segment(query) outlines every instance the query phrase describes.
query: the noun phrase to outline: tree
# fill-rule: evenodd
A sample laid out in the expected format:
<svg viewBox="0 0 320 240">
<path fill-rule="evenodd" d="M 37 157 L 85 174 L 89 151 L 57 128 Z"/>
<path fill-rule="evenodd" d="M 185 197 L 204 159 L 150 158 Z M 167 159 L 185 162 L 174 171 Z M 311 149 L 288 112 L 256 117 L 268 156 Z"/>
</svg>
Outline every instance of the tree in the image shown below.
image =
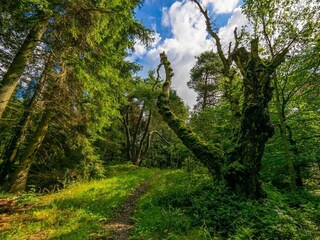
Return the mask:
<svg viewBox="0 0 320 240">
<path fill-rule="evenodd" d="M 194 89 L 198 95 L 197 98 L 197 105 L 195 105 L 195 109 L 204 109 L 207 107 L 214 106 L 217 104 L 219 96 L 218 87 L 218 78 L 221 77 L 222 65 L 219 58 L 216 54 L 211 51 L 208 51 L 203 53 L 196 57 L 197 61 L 195 66 L 191 70 L 190 75 L 190 79 L 188 82 L 188 87 Z"/>
<path fill-rule="evenodd" d="M 317 105 L 317 94 L 319 91 L 319 85 L 317 81 L 319 65 L 319 55 L 318 57 L 319 46 L 316 39 L 314 39 L 310 35 L 311 39 L 304 39 L 304 48 L 292 50 L 288 60 L 277 71 L 275 77 L 275 86 L 279 89 L 273 102 L 276 107 L 274 111 L 273 117 L 277 127 L 278 133 L 270 145 L 269 149 L 273 149 L 273 157 L 267 156 L 265 160 L 265 164 L 266 172 L 269 177 L 275 174 L 275 179 L 278 184 L 286 181 L 286 175 L 281 172 L 283 169 L 282 162 L 288 162 L 288 156 L 294 168 L 294 176 L 291 176 L 291 185 L 294 180 L 297 187 L 303 187 L 303 176 L 307 176 L 308 169 L 315 162 L 313 156 L 317 149 L 312 147 L 304 147 L 313 141 L 316 146 L 317 142 L 317 135 L 316 130 L 311 126 L 318 120 Z M 282 146 L 282 153 L 275 150 L 274 146 Z M 312 136 L 316 136 L 314 140 Z"/>
<path fill-rule="evenodd" d="M 242 77 L 243 97 L 242 109 L 240 115 L 240 123 L 237 129 L 234 133 L 233 142 L 233 147 L 224 153 L 219 146 L 215 146 L 202 141 L 178 118 L 171 112 L 168 106 L 169 91 L 173 75 L 173 71 L 167 58 L 164 52 L 160 55 L 161 63 L 165 69 L 165 81 L 163 85 L 163 92 L 159 96 L 157 105 L 160 113 L 164 119 L 182 141 L 207 168 L 214 177 L 225 181 L 230 189 L 249 198 L 256 199 L 264 196 L 260 179 L 261 162 L 265 146 L 269 138 L 273 136 L 274 132 L 274 128 L 270 120 L 269 107 L 273 92 L 272 81 L 274 73 L 281 63 L 283 63 L 290 47 L 297 37 L 296 35 L 285 43 L 279 52 L 268 58 L 259 55 L 259 40 L 256 36 L 250 42 L 250 50 L 240 45 L 242 36 L 237 34 L 237 30 L 234 31 L 235 43 L 232 50 L 230 45 L 227 55 L 223 52 L 221 42 L 219 36 L 213 29 L 207 11 L 203 9 L 198 1 L 192 0 L 196 4 L 205 18 L 208 33 L 215 41 L 217 51 L 223 65 L 223 72 L 225 76 L 230 77 L 232 63 L 235 64 Z"/>
<path fill-rule="evenodd" d="M 45 37 L 46 47 L 54 56 L 51 65 L 49 80 L 53 87 L 46 90 L 45 97 L 47 103 L 41 115 L 42 119 L 33 135 L 29 140 L 19 165 L 16 170 L 11 183 L 10 192 L 23 191 L 26 185 L 28 174 L 36 153 L 40 147 L 52 122 L 59 121 L 57 116 L 63 119 L 74 119 L 74 116 L 83 113 L 84 124 L 79 127 L 84 136 L 78 140 L 90 145 L 97 139 L 101 130 L 111 122 L 111 117 L 118 114 L 117 109 L 119 105 L 118 98 L 122 94 L 123 84 L 131 75 L 132 70 L 137 67 L 133 64 L 127 62 L 123 59 L 127 56 L 126 50 L 133 47 L 133 38 L 139 38 L 143 41 L 148 41 L 148 35 L 150 31 L 146 30 L 141 24 L 136 22 L 133 16 L 133 11 L 140 1 L 107 1 L 103 4 L 88 1 L 84 2 L 56 5 L 58 10 L 56 18 L 50 21 L 50 31 Z"/>
<path fill-rule="evenodd" d="M 0 168 L 0 183 L 4 183 L 8 174 L 12 172 L 14 164 L 20 145 L 24 143 L 26 136 L 27 131 L 32 121 L 33 112 L 35 109 L 43 93 L 45 80 L 46 79 L 45 74 L 47 74 L 47 70 L 48 66 L 46 66 L 42 73 L 42 74 L 34 92 L 19 122 L 17 127 L 15 128 L 14 133 L 4 150 L 2 157 L 3 161 Z"/>
<path fill-rule="evenodd" d="M 26 66 L 29 64 L 34 50 L 36 46 L 44 34 L 47 28 L 49 15 L 47 17 L 45 9 L 38 8 L 38 4 L 33 5 L 29 2 L 13 4 L 9 1 L 4 1 L 0 18 L 0 24 L 3 31 L 0 32 L 3 34 L 8 34 L 5 28 L 12 28 L 19 24 L 23 24 L 26 28 L 30 27 L 30 28 L 18 51 L 12 61 L 2 79 L 0 87 L 0 120 L 9 102 L 12 95 Z M 11 30 L 9 34 L 13 33 Z M 30 10 L 30 13 L 26 13 Z M 6 36 L 2 36 L 3 39 Z"/>
<path fill-rule="evenodd" d="M 125 131 L 126 141 L 126 147 L 127 159 L 136 165 L 140 165 L 147 154 L 151 145 L 153 135 L 157 134 L 164 142 L 168 143 L 162 134 L 157 130 L 159 125 L 159 117 L 155 110 L 155 106 L 156 98 L 159 92 L 159 82 L 155 79 L 151 73 L 148 79 L 142 80 L 138 78 L 134 79 L 131 85 L 131 92 L 127 95 L 128 102 L 121 110 L 122 116 L 120 119 Z"/>
<path fill-rule="evenodd" d="M 288 0 L 265 1 L 259 0 L 254 3 L 250 0 L 245 3 L 249 6 L 244 9 L 247 16 L 254 27 L 254 34 L 262 39 L 261 43 L 264 47 L 264 52 L 274 58 L 278 51 L 281 51 L 282 46 L 292 39 L 293 45 L 289 53 L 292 56 L 289 64 L 292 63 L 292 58 L 300 54 L 301 51 L 307 49 L 309 45 L 317 35 L 319 27 L 318 21 L 319 15 L 315 10 L 319 6 L 315 1 L 311 1 L 309 5 L 302 2 Z M 279 74 L 280 67 L 273 75 L 273 83 L 276 109 L 278 117 L 280 135 L 282 140 L 283 151 L 287 165 L 290 181 L 291 190 L 295 192 L 297 184 L 301 186 L 302 182 L 296 171 L 301 172 L 298 166 L 295 167 L 292 159 L 292 155 L 290 151 L 290 142 L 293 143 L 290 132 L 290 127 L 286 123 L 285 109 L 286 101 L 290 100 L 282 95 L 284 90 L 281 86 L 282 79 Z M 286 7 L 279 11 L 280 6 L 291 6 Z M 295 12 L 296 7 L 301 10 Z M 289 17 L 292 21 L 288 20 Z"/>
</svg>

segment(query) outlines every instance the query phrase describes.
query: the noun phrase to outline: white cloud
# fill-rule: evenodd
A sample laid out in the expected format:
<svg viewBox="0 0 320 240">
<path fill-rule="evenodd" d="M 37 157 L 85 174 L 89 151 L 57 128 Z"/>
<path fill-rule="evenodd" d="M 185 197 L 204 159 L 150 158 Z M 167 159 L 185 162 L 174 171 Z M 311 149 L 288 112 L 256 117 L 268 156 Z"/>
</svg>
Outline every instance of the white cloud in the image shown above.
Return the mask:
<svg viewBox="0 0 320 240">
<path fill-rule="evenodd" d="M 135 52 L 134 50 L 135 55 L 137 55 L 137 57 L 140 57 L 144 55 L 147 51 L 147 50 L 144 44 L 142 43 L 140 42 L 142 41 L 138 41 L 134 44 L 134 48 Z"/>
<path fill-rule="evenodd" d="M 170 22 L 168 9 L 167 7 L 163 7 L 162 10 L 162 26 L 167 27 L 171 26 L 170 25 Z"/>
<path fill-rule="evenodd" d="M 248 18 L 247 20 L 246 16 L 242 13 L 241 8 L 237 7 L 239 8 L 235 8 L 226 26 L 220 28 L 218 34 L 220 38 L 222 43 L 225 47 L 229 45 L 230 42 L 234 42 L 234 30 L 237 26 L 238 31 L 240 31 L 243 25 L 244 26 L 249 25 Z"/>
<path fill-rule="evenodd" d="M 179 96 L 191 107 L 196 103 L 196 93 L 187 87 L 187 83 L 189 80 L 189 73 L 196 61 L 195 56 L 196 56 L 207 50 L 216 49 L 213 40 L 209 38 L 207 33 L 204 18 L 197 8 L 196 5 L 189 1 L 180 2 L 176 1 L 170 8 L 162 8 L 162 26 L 170 27 L 172 36 L 171 38 L 164 39 L 149 50 L 147 52 L 142 60 L 142 64 L 144 65 L 144 76 L 150 70 L 155 69 L 159 63 L 159 54 L 164 51 L 167 53 L 168 57 L 172 64 L 173 70 L 175 74 L 174 76 L 172 85 L 173 89 L 177 90 Z M 244 22 L 240 9 L 236 9 L 229 21 L 227 26 L 223 28 L 219 31 L 219 35 L 224 38 L 229 42 L 232 38 L 233 30 L 236 25 Z M 224 11 L 222 7 L 218 8 L 220 12 L 229 10 L 232 6 L 236 5 L 238 1 L 232 1 L 234 4 L 228 3 Z M 215 2 L 207 0 L 208 3 Z M 219 7 L 219 3 L 214 6 Z"/>
<path fill-rule="evenodd" d="M 201 2 L 204 7 L 208 7 L 210 4 L 213 8 L 213 11 L 217 14 L 227 13 L 231 13 L 233 10 L 237 5 L 239 1 L 240 0 L 202 0 Z"/>
</svg>

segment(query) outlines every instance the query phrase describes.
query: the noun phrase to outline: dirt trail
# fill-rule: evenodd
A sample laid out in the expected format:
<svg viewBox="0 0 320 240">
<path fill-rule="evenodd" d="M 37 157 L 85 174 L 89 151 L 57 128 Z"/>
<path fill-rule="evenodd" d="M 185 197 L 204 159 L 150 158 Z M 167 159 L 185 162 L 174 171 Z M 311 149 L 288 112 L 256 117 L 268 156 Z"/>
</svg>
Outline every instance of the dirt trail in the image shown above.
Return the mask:
<svg viewBox="0 0 320 240">
<path fill-rule="evenodd" d="M 127 240 L 130 234 L 130 230 L 134 225 L 132 219 L 136 205 L 136 203 L 140 196 L 144 194 L 147 190 L 151 183 L 151 181 L 148 181 L 141 184 L 128 198 L 119 208 L 115 209 L 114 213 L 114 217 L 106 224 L 106 228 L 107 228 L 111 231 L 111 235 L 106 239 L 111 240 Z"/>
</svg>

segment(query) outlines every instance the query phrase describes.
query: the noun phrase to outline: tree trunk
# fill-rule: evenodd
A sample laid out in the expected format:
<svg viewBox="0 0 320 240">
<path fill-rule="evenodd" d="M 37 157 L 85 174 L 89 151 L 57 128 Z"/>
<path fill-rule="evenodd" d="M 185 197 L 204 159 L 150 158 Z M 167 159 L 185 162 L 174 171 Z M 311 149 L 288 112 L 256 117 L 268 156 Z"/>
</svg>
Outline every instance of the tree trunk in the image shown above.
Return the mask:
<svg viewBox="0 0 320 240">
<path fill-rule="evenodd" d="M 9 188 L 9 192 L 14 193 L 16 193 L 21 192 L 25 190 L 28 176 L 34 157 L 37 151 L 41 145 L 44 138 L 48 129 L 48 126 L 52 116 L 52 111 L 50 110 L 46 110 L 41 120 L 37 129 L 29 143 L 22 157 L 20 164 L 16 170 L 12 178 L 12 181 Z"/>
<path fill-rule="evenodd" d="M 46 29 L 47 25 L 47 21 L 43 20 L 36 26 L 32 28 L 26 38 L 6 73 L 0 83 L 0 120 L 3 114 L 3 113 L 6 108 L 15 89 L 23 72 L 25 67 L 29 64 L 30 60 L 37 43 L 42 37 Z"/>
<path fill-rule="evenodd" d="M 274 128 L 270 120 L 268 105 L 272 98 L 273 88 L 271 85 L 271 77 L 275 70 L 284 60 L 285 54 L 289 50 L 285 49 L 270 61 L 265 60 L 261 60 L 258 54 L 258 39 L 251 40 L 251 51 L 249 52 L 243 47 L 235 50 L 232 56 L 243 77 L 244 96 L 244 100 L 242 108 L 240 127 L 235 134 L 234 148 L 229 154 L 228 160 L 229 164 L 228 171 L 225 177 L 231 189 L 241 193 L 247 197 L 253 199 L 261 198 L 265 195 L 262 189 L 260 179 L 261 162 L 265 146 L 269 138 L 273 136 L 274 132 Z"/>
<path fill-rule="evenodd" d="M 289 143 L 286 132 L 286 128 L 284 112 L 282 109 L 284 110 L 284 108 L 281 109 L 280 97 L 280 93 L 278 87 L 277 78 L 276 80 L 276 75 L 274 75 L 274 80 L 275 94 L 276 100 L 275 102 L 278 115 L 280 124 L 280 135 L 281 137 L 284 154 L 284 155 L 287 165 L 289 173 L 291 191 L 294 192 L 296 191 L 296 175 L 291 156 L 289 147 Z"/>
<path fill-rule="evenodd" d="M 30 124 L 32 116 L 32 112 L 37 104 L 41 95 L 43 89 L 43 85 L 45 80 L 45 75 L 46 69 L 45 69 L 40 79 L 33 95 L 17 127 L 13 136 L 6 147 L 2 158 L 3 162 L 0 168 L 0 184 L 3 184 L 6 180 L 7 175 L 11 172 L 13 172 L 13 167 L 16 157 L 18 151 L 21 144 L 25 141 L 27 130 Z"/>
<path fill-rule="evenodd" d="M 169 98 L 171 83 L 171 79 L 173 75 L 173 72 L 165 53 L 160 54 L 161 64 L 159 65 L 164 65 L 166 77 L 164 84 L 163 83 L 162 93 L 159 95 L 157 103 L 158 110 L 163 119 L 175 133 L 178 137 L 182 141 L 184 145 L 188 147 L 202 164 L 207 167 L 212 176 L 216 178 L 220 178 L 222 174 L 221 170 L 221 166 L 223 161 L 223 154 L 222 150 L 218 147 L 207 143 L 199 139 L 197 135 L 192 132 L 192 130 L 187 127 L 184 122 L 174 115 L 171 111 L 169 107 Z"/>
<path fill-rule="evenodd" d="M 295 171 L 295 183 L 297 188 L 303 188 L 304 185 L 303 182 L 301 170 L 303 166 L 304 165 L 300 163 L 302 162 L 293 162 L 293 166 Z M 290 150 L 295 157 L 298 158 L 298 156 L 300 153 L 299 149 L 293 137 L 292 131 L 290 126 L 286 124 L 286 128 L 288 131 L 288 140 L 290 144 L 291 145 Z"/>
<path fill-rule="evenodd" d="M 258 199 L 265 196 L 261 186 L 260 177 L 261 162 L 266 142 L 274 133 L 274 129 L 270 121 L 268 105 L 272 97 L 271 76 L 276 68 L 284 59 L 286 51 L 270 62 L 264 63 L 258 56 L 258 40 L 253 40 L 250 53 L 243 48 L 236 52 L 234 58 L 243 76 L 244 96 L 244 101 L 242 110 L 240 127 L 235 133 L 234 147 L 224 159 L 223 154 L 220 148 L 202 141 L 178 118 L 172 113 L 169 107 L 169 94 L 173 72 L 165 53 L 160 54 L 161 64 L 159 65 L 164 65 L 166 76 L 163 86 L 162 93 L 158 98 L 157 106 L 163 118 L 180 139 L 193 153 L 202 164 L 207 167 L 210 173 L 215 177 L 221 178 L 225 179 L 229 188 L 239 194 L 251 199 Z"/>
<path fill-rule="evenodd" d="M 253 63 L 252 68 L 247 70 L 247 78 L 243 79 L 245 88 L 244 95 L 244 101 L 242 111 L 242 116 L 240 126 L 236 134 L 234 145 L 234 149 L 230 152 L 228 160 L 229 162 L 228 172 L 226 175 L 226 179 L 230 188 L 234 191 L 239 192 L 252 199 L 262 198 L 264 195 L 261 185 L 260 178 L 261 162 L 266 142 L 273 135 L 274 131 L 272 124 L 270 122 L 268 104 L 271 99 L 272 93 L 272 89 L 270 85 L 270 81 L 266 78 L 264 83 L 260 79 L 255 76 L 255 72 L 258 71 L 259 65 Z"/>
</svg>

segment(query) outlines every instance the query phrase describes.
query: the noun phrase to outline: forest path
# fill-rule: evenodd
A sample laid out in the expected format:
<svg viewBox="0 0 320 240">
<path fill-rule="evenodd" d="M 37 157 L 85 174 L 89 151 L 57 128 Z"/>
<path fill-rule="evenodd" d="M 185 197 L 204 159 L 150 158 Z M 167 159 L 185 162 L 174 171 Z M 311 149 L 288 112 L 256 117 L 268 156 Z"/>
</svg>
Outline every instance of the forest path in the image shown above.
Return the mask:
<svg viewBox="0 0 320 240">
<path fill-rule="evenodd" d="M 111 231 L 110 232 L 110 236 L 106 239 L 111 240 L 127 240 L 129 237 L 131 229 L 135 226 L 132 220 L 138 199 L 145 193 L 146 193 L 150 185 L 151 185 L 152 179 L 149 180 L 143 183 L 136 189 L 134 191 L 123 204 L 114 210 L 114 214 L 110 221 L 106 224 L 106 228 Z"/>
</svg>

